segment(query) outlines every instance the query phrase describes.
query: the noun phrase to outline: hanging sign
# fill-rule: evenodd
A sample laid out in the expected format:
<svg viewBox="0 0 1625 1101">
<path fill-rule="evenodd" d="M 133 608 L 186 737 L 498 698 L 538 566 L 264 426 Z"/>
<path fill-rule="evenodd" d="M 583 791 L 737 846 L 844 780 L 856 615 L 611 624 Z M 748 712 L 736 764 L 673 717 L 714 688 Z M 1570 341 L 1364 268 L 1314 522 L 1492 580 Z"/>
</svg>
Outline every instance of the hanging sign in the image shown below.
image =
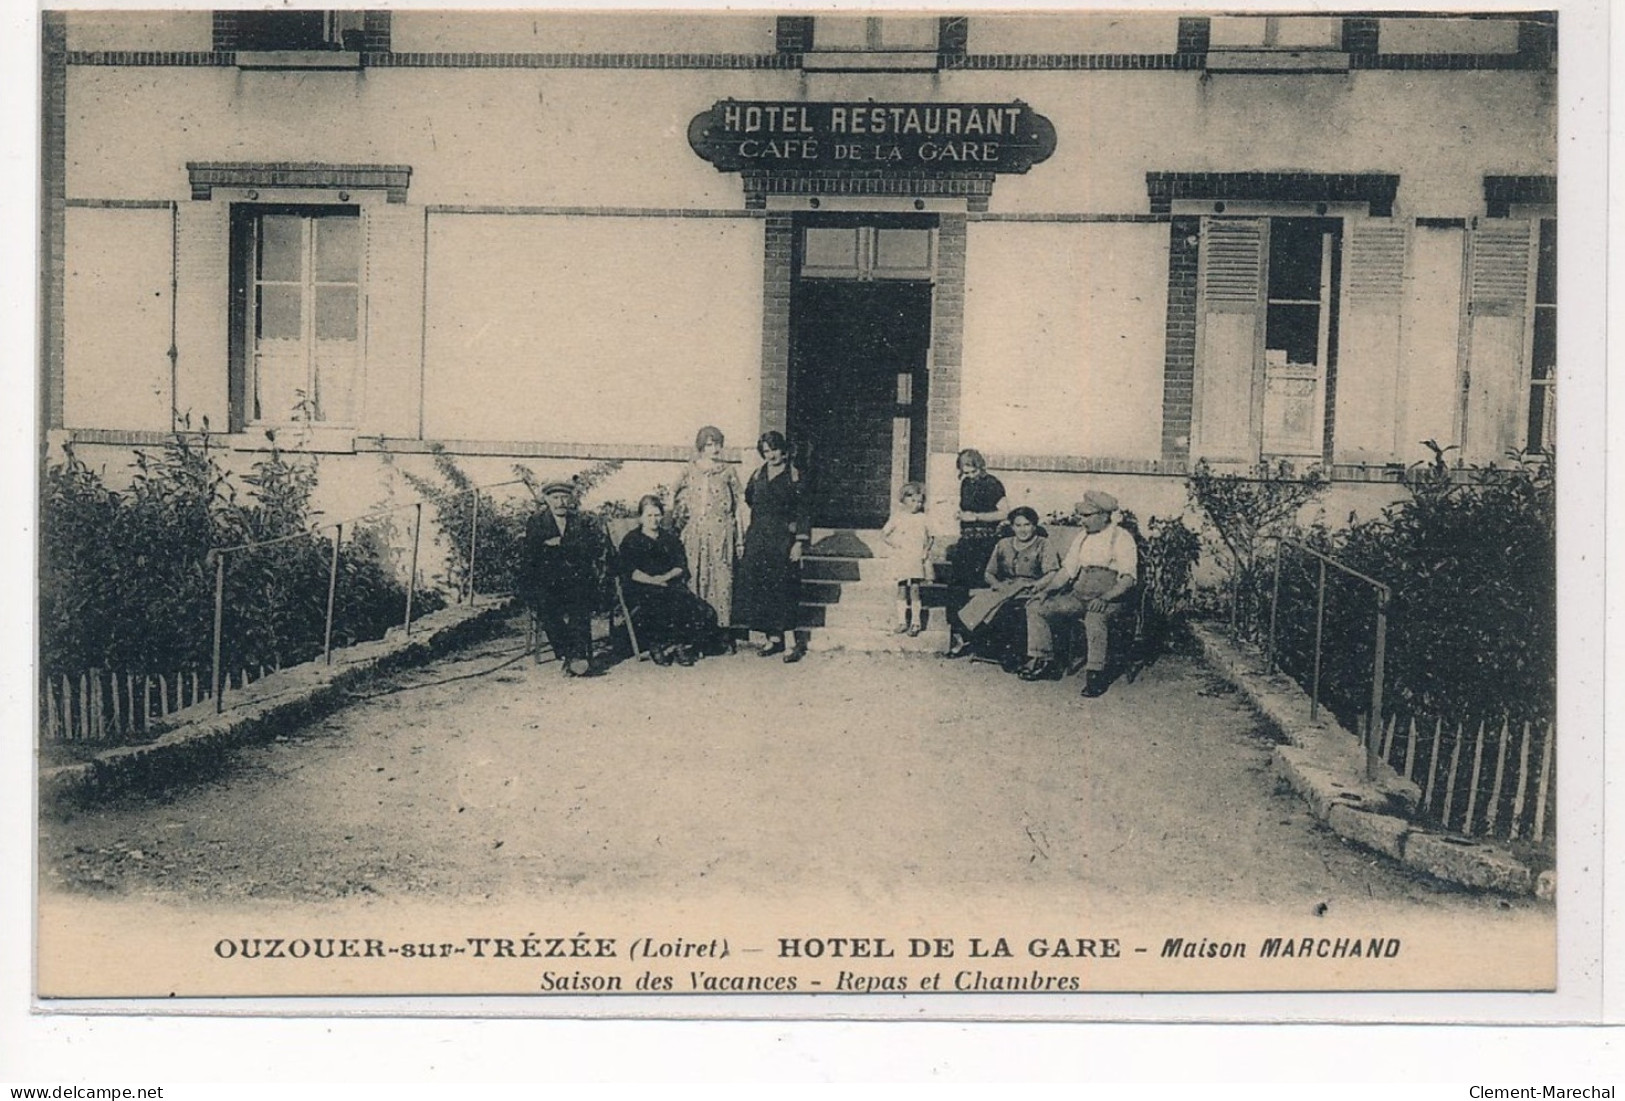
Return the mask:
<svg viewBox="0 0 1625 1101">
<path fill-rule="evenodd" d="M 691 120 L 688 137 L 693 150 L 722 172 L 749 169 L 876 169 L 1023 173 L 1052 154 L 1056 139 L 1052 123 L 1023 103 L 840 103 L 735 101 L 724 99 Z"/>
</svg>

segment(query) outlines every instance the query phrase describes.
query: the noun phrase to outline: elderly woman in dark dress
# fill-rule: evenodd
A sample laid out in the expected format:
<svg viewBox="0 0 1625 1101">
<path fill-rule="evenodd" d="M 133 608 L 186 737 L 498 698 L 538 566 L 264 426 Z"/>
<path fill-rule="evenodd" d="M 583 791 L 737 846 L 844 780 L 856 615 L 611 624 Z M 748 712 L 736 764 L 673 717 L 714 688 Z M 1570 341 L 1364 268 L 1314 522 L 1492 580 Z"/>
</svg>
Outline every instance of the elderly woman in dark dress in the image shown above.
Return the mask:
<svg viewBox="0 0 1625 1101">
<path fill-rule="evenodd" d="M 951 610 L 956 611 L 969 599 L 971 589 L 981 587 L 986 566 L 999 538 L 999 527 L 1009 507 L 1005 488 L 1000 480 L 988 472 L 985 458 L 978 450 L 968 448 L 959 452 L 957 459 L 960 493 L 958 516 L 960 524 L 959 540 L 949 550 L 952 589 L 950 603 Z M 951 651 L 962 651 L 966 640 L 956 636 L 951 642 Z"/>
<path fill-rule="evenodd" d="M 784 663 L 798 662 L 804 655 L 804 646 L 794 634 L 799 607 L 799 563 L 810 534 L 808 504 L 799 475 L 790 463 L 788 442 L 780 432 L 770 430 L 759 438 L 757 449 L 764 461 L 745 486 L 745 499 L 751 511 L 740 564 L 735 581 L 734 622 L 766 634 L 768 643 L 758 653 L 765 658 L 782 652 Z M 785 634 L 792 633 L 793 643 L 787 651 Z"/>
<path fill-rule="evenodd" d="M 633 608 L 634 625 L 655 663 L 693 665 L 698 653 L 713 643 L 718 631 L 715 610 L 686 586 L 688 574 L 685 551 L 677 536 L 662 526 L 665 508 L 659 496 L 647 495 L 639 501 L 639 526 L 626 534 L 619 547 L 619 561 L 627 603 Z"/>
</svg>

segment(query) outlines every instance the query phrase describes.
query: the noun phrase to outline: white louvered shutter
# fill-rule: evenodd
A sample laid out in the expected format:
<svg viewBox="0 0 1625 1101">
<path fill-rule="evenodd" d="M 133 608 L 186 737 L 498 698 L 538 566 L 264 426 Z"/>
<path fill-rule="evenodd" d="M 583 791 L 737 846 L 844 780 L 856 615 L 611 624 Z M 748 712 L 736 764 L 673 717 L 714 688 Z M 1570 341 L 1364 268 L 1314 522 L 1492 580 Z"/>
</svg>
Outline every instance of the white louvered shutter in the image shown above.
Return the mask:
<svg viewBox="0 0 1625 1101">
<path fill-rule="evenodd" d="M 1533 264 L 1533 223 L 1525 220 L 1485 219 L 1472 229 L 1471 239 L 1468 359 L 1463 411 L 1463 458 L 1472 463 L 1500 462 L 1519 445 L 1518 421 L 1527 375 L 1525 352 L 1527 319 L 1531 308 Z"/>
<path fill-rule="evenodd" d="M 1264 301 L 1267 223 L 1261 219 L 1204 219 L 1199 287 L 1201 326 L 1197 357 L 1191 457 L 1220 463 L 1257 462 L 1259 455 L 1262 392 L 1258 376 Z"/>
<path fill-rule="evenodd" d="M 184 201 L 178 204 L 176 232 L 176 330 L 178 405 L 194 429 L 201 428 L 206 417 L 212 431 L 221 432 L 235 426 L 228 414 L 228 321 L 230 314 L 229 203 L 214 201 Z"/>
<path fill-rule="evenodd" d="M 1403 390 L 1400 357 L 1402 306 L 1409 245 L 1408 224 L 1383 220 L 1354 220 L 1349 227 L 1339 330 L 1334 445 L 1335 461 L 1353 463 L 1387 463 L 1402 453 L 1400 395 Z"/>
</svg>

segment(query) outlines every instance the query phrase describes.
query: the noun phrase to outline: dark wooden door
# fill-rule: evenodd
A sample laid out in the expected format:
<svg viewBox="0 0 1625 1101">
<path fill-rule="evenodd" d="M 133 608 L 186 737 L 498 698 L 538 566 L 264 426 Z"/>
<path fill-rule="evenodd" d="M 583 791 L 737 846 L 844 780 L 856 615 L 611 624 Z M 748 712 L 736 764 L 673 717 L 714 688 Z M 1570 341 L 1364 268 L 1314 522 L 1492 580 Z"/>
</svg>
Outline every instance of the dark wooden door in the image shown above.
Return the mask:
<svg viewBox="0 0 1625 1101">
<path fill-rule="evenodd" d="M 789 427 L 805 462 L 815 525 L 829 527 L 878 528 L 890 510 L 893 484 L 923 476 L 927 367 L 930 338 L 931 284 L 897 281 L 801 280 L 796 286 L 792 306 L 792 368 Z M 896 453 L 906 468 L 894 471 L 894 447 L 899 430 L 909 432 L 911 446 Z"/>
</svg>

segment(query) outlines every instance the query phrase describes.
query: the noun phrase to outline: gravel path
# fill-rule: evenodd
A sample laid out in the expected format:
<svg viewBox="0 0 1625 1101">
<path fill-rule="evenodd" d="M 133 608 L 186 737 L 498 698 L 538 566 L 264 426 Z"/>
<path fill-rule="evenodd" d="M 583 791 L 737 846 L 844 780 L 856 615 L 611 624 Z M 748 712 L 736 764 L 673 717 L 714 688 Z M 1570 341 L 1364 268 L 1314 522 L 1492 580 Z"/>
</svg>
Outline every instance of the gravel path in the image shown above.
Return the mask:
<svg viewBox="0 0 1625 1101">
<path fill-rule="evenodd" d="M 345 711 L 269 744 L 246 748 L 211 782 L 41 821 L 41 877 L 49 892 L 223 903 L 389 897 L 508 900 L 577 893 L 651 895 L 772 889 L 803 895 L 834 891 L 876 900 L 913 889 L 1086 894 L 1131 902 L 1164 896 L 1304 912 L 1343 899 L 1456 911 L 1526 909 L 1533 904 L 1456 892 L 1348 845 L 1319 827 L 1269 770 L 1270 744 L 1247 709 L 1193 658 L 1172 655 L 1098 700 L 1080 700 L 1074 682 L 1025 684 L 989 665 L 917 657 L 816 652 L 794 668 L 744 652 L 683 668 L 624 663 L 602 679 L 564 680 L 553 664 L 532 665 L 514 632 L 373 687 Z"/>
</svg>

